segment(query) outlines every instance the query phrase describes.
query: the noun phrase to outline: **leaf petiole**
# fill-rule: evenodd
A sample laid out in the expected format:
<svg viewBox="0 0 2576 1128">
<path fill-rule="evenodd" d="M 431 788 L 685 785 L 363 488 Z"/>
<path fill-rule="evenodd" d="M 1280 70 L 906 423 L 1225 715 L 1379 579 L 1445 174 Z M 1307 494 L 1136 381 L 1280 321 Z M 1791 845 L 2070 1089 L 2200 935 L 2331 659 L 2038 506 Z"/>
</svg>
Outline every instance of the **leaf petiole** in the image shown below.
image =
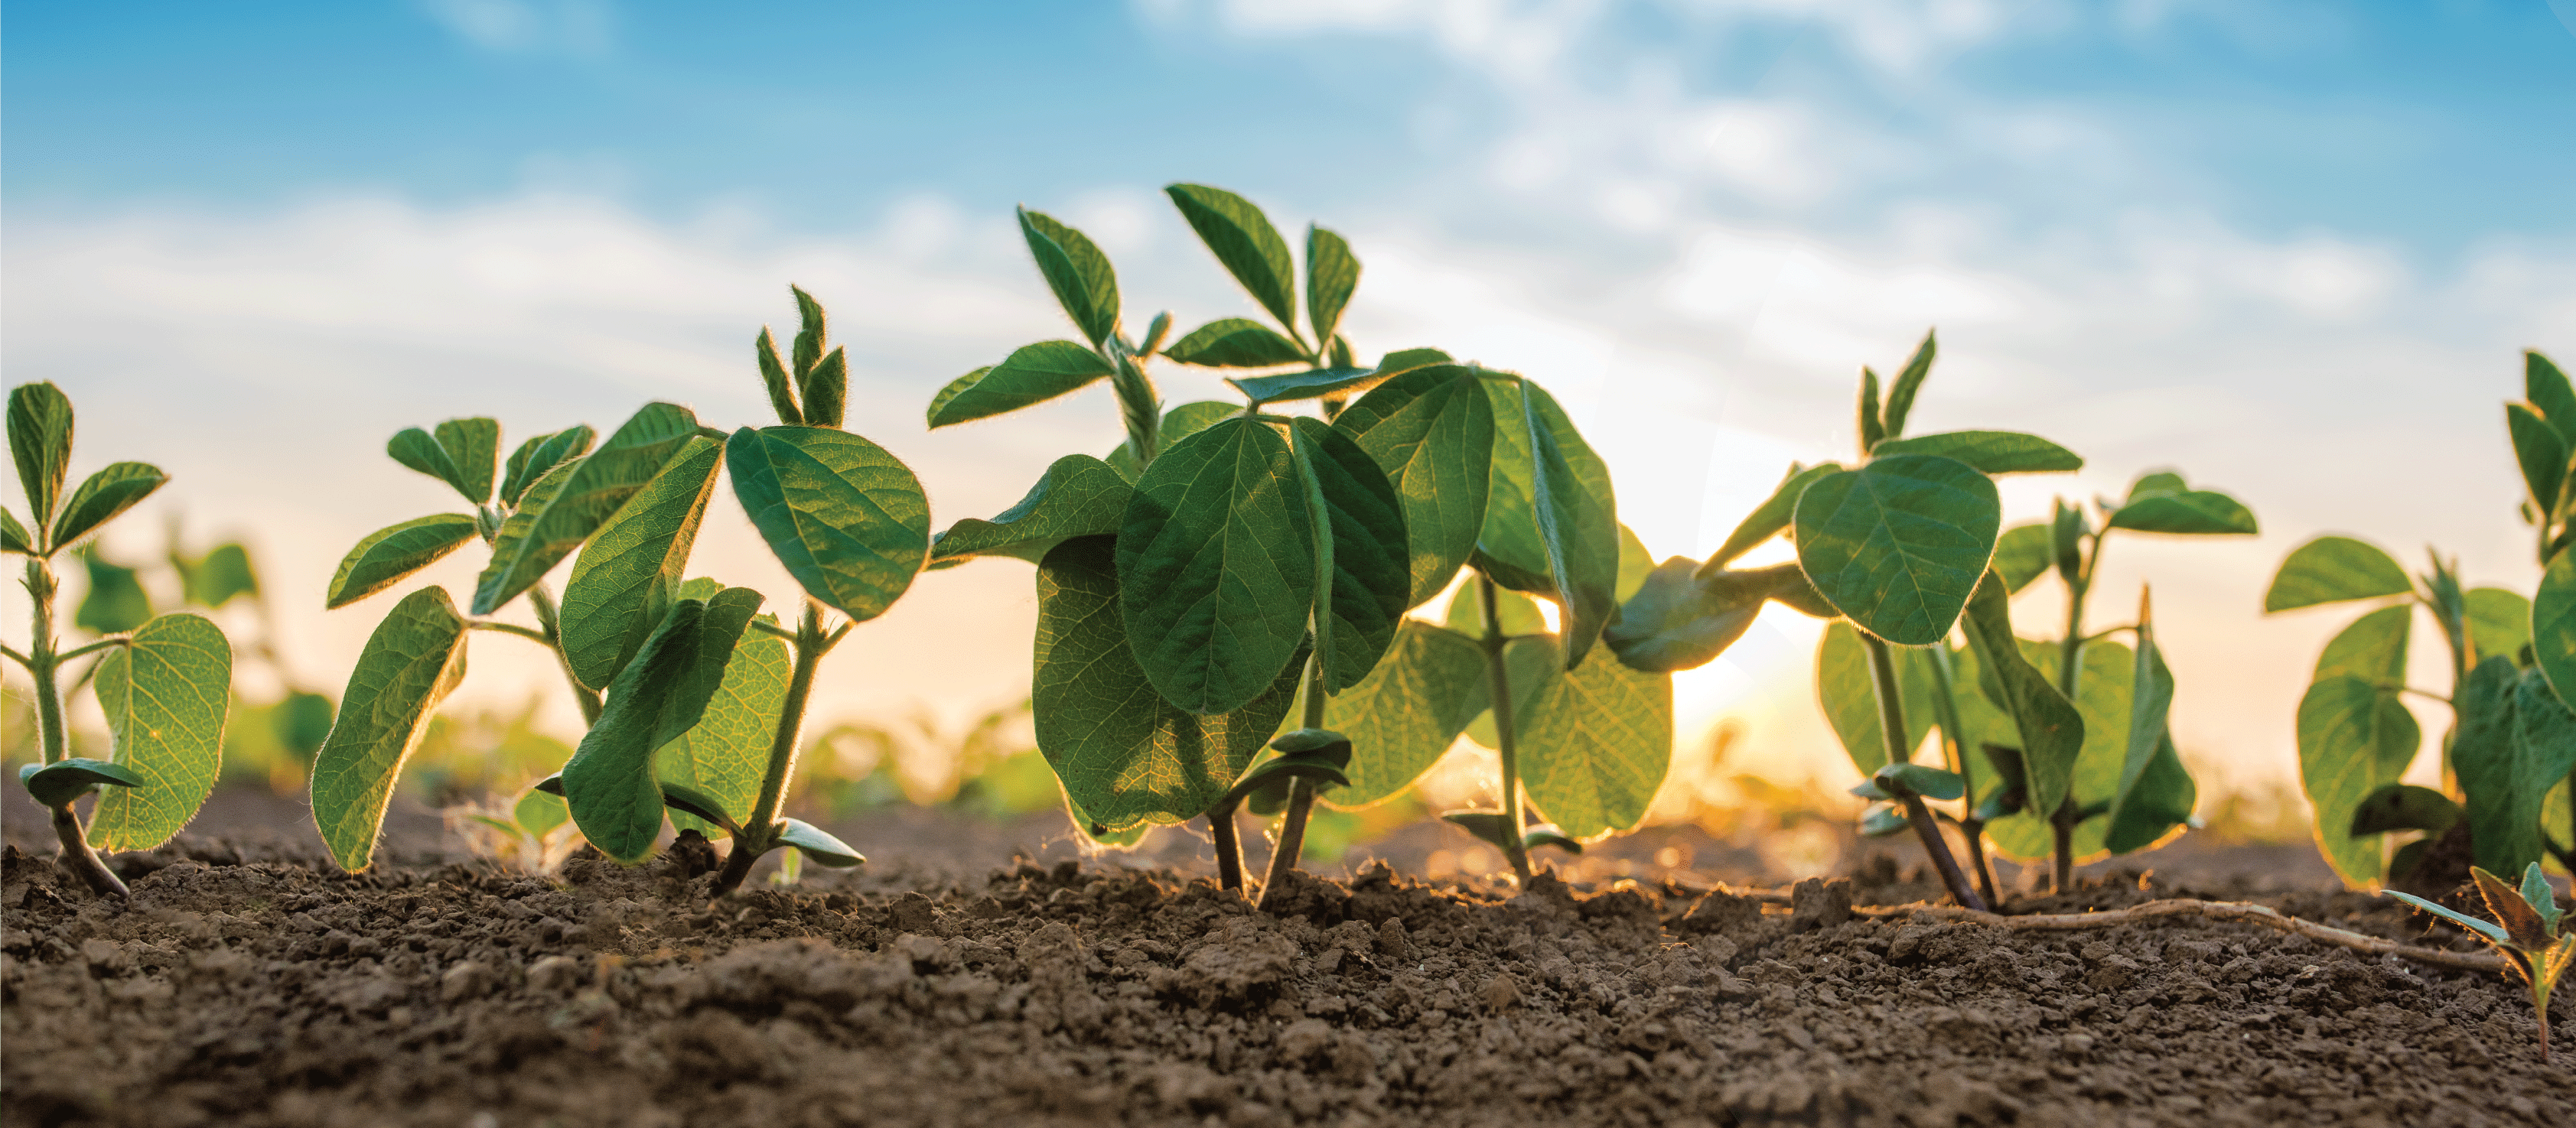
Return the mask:
<svg viewBox="0 0 2576 1128">
<path fill-rule="evenodd" d="M 94 652 L 131 645 L 132 639 L 125 635 L 117 635 L 90 643 L 56 655 L 56 662 L 65 662 Z"/>
<path fill-rule="evenodd" d="M 468 623 L 469 629 L 489 631 L 520 636 L 552 648 L 555 642 L 545 634 L 537 630 L 513 624 L 488 620 L 473 620 Z"/>
</svg>

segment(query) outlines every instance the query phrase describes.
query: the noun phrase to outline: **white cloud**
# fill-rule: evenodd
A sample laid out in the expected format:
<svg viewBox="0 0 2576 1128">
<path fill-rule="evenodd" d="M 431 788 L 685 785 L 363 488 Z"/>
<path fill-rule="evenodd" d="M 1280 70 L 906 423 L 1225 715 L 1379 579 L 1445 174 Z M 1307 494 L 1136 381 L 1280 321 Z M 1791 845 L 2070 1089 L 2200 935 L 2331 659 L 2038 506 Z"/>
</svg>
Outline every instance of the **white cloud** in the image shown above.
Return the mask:
<svg viewBox="0 0 2576 1128">
<path fill-rule="evenodd" d="M 479 49 L 506 54 L 561 54 L 588 58 L 606 54 L 613 45 L 613 13 L 607 0 L 420 0 L 420 7 L 439 25 Z"/>
</svg>

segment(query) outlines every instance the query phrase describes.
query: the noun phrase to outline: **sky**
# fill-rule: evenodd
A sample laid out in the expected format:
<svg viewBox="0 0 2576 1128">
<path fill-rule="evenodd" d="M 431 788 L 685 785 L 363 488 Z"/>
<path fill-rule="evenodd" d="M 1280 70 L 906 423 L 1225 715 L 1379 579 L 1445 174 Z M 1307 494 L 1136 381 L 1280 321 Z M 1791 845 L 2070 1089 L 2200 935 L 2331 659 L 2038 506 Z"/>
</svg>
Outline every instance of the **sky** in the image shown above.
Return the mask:
<svg viewBox="0 0 2576 1128">
<path fill-rule="evenodd" d="M 714 6 L 563 0 L 103 5 L 12 3 L 0 45 L 0 358 L 10 382 L 54 380 L 82 412 L 75 473 L 134 457 L 175 475 L 147 510 L 257 544 L 299 679 L 336 685 L 392 596 L 324 614 L 320 594 L 345 549 L 372 529 L 453 506 L 437 484 L 381 457 L 393 431 L 459 415 L 498 416 L 511 439 L 672 399 L 729 428 L 767 415 L 746 347 L 760 326 L 792 323 L 791 280 L 821 297 L 853 359 L 851 426 L 901 454 L 929 485 L 936 524 L 1004 509 L 1058 453 L 1109 449 L 1122 434 L 1104 388 L 1004 419 L 929 434 L 921 411 L 938 386 L 1029 341 L 1071 335 L 1017 239 L 1012 206 L 1044 209 L 1089 232 L 1116 261 L 1133 323 L 1167 307 L 1181 325 L 1254 312 L 1157 192 L 1180 179 L 1241 191 L 1292 234 L 1317 221 L 1348 235 L 1365 268 L 1347 325 L 1362 355 L 1424 344 L 1528 374 L 1556 391 L 1616 472 L 1620 514 L 1658 555 L 1705 555 L 1792 461 L 1847 457 L 1858 368 L 1892 369 L 1935 326 L 1943 349 L 1914 427 L 2030 430 L 2084 454 L 2084 472 L 2008 482 L 2008 521 L 2169 466 L 2245 500 L 2263 521 L 2259 538 L 2114 540 L 2095 622 L 2153 582 L 2184 754 L 2219 788 L 2294 778 L 2293 712 L 2317 649 L 2348 613 L 2258 613 L 2277 561 L 2318 532 L 2359 534 L 2415 562 L 2434 544 L 2477 581 L 2528 590 L 2536 580 L 2499 403 L 2519 397 L 2522 348 L 2576 356 L 2576 0 L 2446 0 L 2417 4 L 2239 0 L 1568 0 L 1275 0 Z M 962 715 L 1024 695 L 1034 603 L 1026 565 L 992 560 L 931 576 L 833 655 L 818 713 Z M 1774 608 L 1733 652 L 1677 683 L 1684 742 L 1735 716 L 1750 767 L 1849 775 L 1811 700 L 1814 623 Z M 512 638 L 482 636 L 464 700 L 510 703 L 544 691 L 548 668 Z M 722 506 L 699 550 L 703 570 L 783 596 L 794 588 Z M 1220 394 L 1212 375 L 1168 366 L 1156 375 L 1170 403 Z M 129 520 L 110 552 L 157 552 L 159 522 Z M 2015 605 L 2033 635 L 2060 615 L 2044 590 Z M 461 590 L 480 561 L 471 549 L 428 574 Z"/>
</svg>

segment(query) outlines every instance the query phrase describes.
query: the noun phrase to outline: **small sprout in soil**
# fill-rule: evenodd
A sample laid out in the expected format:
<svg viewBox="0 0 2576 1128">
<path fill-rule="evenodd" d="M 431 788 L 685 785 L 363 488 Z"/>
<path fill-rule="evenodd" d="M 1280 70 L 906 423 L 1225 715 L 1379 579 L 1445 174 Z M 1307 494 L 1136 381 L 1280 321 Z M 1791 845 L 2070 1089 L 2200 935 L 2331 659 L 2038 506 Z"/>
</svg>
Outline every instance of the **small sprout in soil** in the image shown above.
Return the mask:
<svg viewBox="0 0 2576 1128">
<path fill-rule="evenodd" d="M 2482 868 L 2472 867 L 2473 881 L 2494 922 L 2472 917 L 2417 896 L 2395 890 L 2385 891 L 2391 896 L 2464 927 L 2497 950 L 2530 991 L 2538 1024 L 2542 1061 L 2550 1059 L 2549 996 L 2558 979 L 2576 957 L 2576 930 L 2561 930 L 2561 910 L 2538 862 L 2529 863 L 2518 889 Z"/>
</svg>

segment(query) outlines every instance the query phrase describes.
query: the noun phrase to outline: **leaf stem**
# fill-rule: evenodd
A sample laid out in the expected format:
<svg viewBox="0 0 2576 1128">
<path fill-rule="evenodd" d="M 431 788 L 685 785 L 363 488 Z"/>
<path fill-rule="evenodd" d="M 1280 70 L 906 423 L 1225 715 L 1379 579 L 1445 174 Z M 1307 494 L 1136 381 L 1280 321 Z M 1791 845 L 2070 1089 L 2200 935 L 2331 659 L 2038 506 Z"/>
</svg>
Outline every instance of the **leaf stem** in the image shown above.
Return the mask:
<svg viewBox="0 0 2576 1128">
<path fill-rule="evenodd" d="M 788 691 L 775 734 L 761 790 L 741 833 L 735 836 L 727 860 L 711 892 L 721 898 L 739 886 L 757 859 L 775 846 L 779 808 L 795 764 L 802 717 L 807 708 L 819 661 L 840 635 L 826 636 L 822 628 L 819 604 L 808 597 L 795 637 L 795 662 Z"/>
<path fill-rule="evenodd" d="M 778 625 L 761 618 L 756 617 L 749 622 L 750 630 L 793 642 L 797 637 L 796 630 Z"/>
<path fill-rule="evenodd" d="M 468 622 L 468 629 L 510 634 L 529 639 L 551 648 L 555 645 L 553 639 L 541 631 L 509 623 L 487 620 L 473 620 Z"/>
<path fill-rule="evenodd" d="M 1506 642 L 1499 619 L 1497 585 L 1480 569 L 1475 572 L 1484 631 L 1481 646 L 1485 653 L 1500 764 L 1503 810 L 1510 830 L 1504 848 L 1520 882 L 1526 887 L 1533 875 L 1523 835 L 1524 819 L 1521 807 L 1514 707 L 1505 652 Z"/>
<path fill-rule="evenodd" d="M 1910 762 L 1900 689 L 1887 643 L 1868 632 L 1860 631 L 1870 662 L 1888 760 L 1891 765 Z M 1903 798 L 1909 822 L 1953 897 L 1962 905 L 1980 909 L 1985 903 L 1966 880 L 1922 797 L 1908 792 Z"/>
<path fill-rule="evenodd" d="M 32 663 L 30 659 L 13 648 L 0 643 L 0 655 L 16 662 L 23 667 L 32 669 Z"/>
<path fill-rule="evenodd" d="M 601 710 L 601 695 L 583 684 L 572 668 L 561 641 L 560 612 L 552 594 L 543 581 L 530 586 L 528 594 L 532 606 L 538 617 L 542 631 L 539 640 L 554 650 L 565 678 L 572 689 L 586 727 L 597 723 Z"/>
<path fill-rule="evenodd" d="M 2068 600 L 2065 633 L 2061 641 L 2059 688 L 2070 704 L 2076 702 L 2082 670 L 2082 654 L 2087 641 L 2081 630 L 2084 606 L 2092 580 L 2097 573 L 2109 529 L 2092 533 L 2092 549 L 2076 578 L 2068 580 Z M 2050 816 L 2055 845 L 2052 870 L 2053 892 L 2066 892 L 2071 886 L 2073 865 L 2072 842 L 2076 804 L 2071 792 Z"/>
</svg>

